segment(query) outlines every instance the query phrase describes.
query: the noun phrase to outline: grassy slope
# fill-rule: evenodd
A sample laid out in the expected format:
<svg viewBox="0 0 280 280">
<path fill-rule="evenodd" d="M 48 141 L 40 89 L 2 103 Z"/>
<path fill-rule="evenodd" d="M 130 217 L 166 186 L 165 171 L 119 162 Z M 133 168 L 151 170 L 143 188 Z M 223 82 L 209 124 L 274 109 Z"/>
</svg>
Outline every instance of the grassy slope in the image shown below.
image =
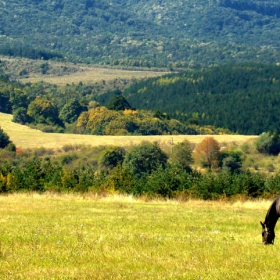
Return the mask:
<svg viewBox="0 0 280 280">
<path fill-rule="evenodd" d="M 156 201 L 152 202 L 137 201 L 130 198 L 115 197 L 99 199 L 93 197 L 42 195 L 18 195 L 0 196 L 1 225 L 0 230 L 1 241 L 0 252 L 0 279 L 210 279 L 279 279 L 279 263 L 280 253 L 278 249 L 280 242 L 277 238 L 274 246 L 264 247 L 261 243 L 261 228 L 258 221 L 263 219 L 271 202 L 263 201 L 237 203 L 190 201 L 183 203 Z"/>
<path fill-rule="evenodd" d="M 79 145 L 81 144 L 94 146 L 105 145 L 109 145 L 128 146 L 141 143 L 143 141 L 159 142 L 160 144 L 169 146 L 172 137 L 174 145 L 186 139 L 195 144 L 199 143 L 207 136 L 203 135 L 199 135 L 157 136 L 103 136 L 70 134 L 44 133 L 38 130 L 30 129 L 29 127 L 20 125 L 12 122 L 12 115 L 0 113 L 0 127 L 6 132 L 17 147 L 26 148 L 41 147 L 57 149 L 69 144 L 75 145 Z M 214 138 L 218 140 L 222 144 L 228 144 L 233 143 L 237 145 L 241 144 L 256 136 L 228 135 L 215 135 Z"/>
<path fill-rule="evenodd" d="M 137 71 L 113 69 L 101 68 L 90 67 L 86 67 L 82 71 L 67 75 L 62 76 L 42 75 L 32 75 L 28 78 L 20 79 L 24 83 L 29 82 L 34 83 L 39 81 L 43 81 L 61 86 L 68 84 L 73 84 L 71 83 L 77 84 L 80 82 L 90 85 L 103 80 L 106 81 L 110 81 L 114 79 L 122 79 L 141 78 L 145 78 L 159 76 L 163 74 L 162 72 L 142 71 Z"/>
<path fill-rule="evenodd" d="M 89 65 L 66 63 L 60 63 L 52 61 L 44 62 L 44 61 L 21 58 L 9 58 L 4 56 L 0 56 L 0 60 L 5 62 L 6 71 L 13 79 L 17 79 L 25 84 L 29 82 L 33 83 L 42 81 L 58 85 L 59 86 L 64 86 L 67 84 L 77 84 L 80 82 L 90 85 L 104 81 L 112 81 L 116 79 L 123 79 L 127 80 L 145 78 L 160 76 L 167 73 L 163 71 L 141 70 L 143 71 L 117 69 L 111 68 L 105 68 Z M 42 75 L 40 66 L 44 63 L 47 63 L 49 67 L 47 74 Z M 24 68 L 28 77 L 18 75 Z M 65 73 L 60 69 L 66 68 Z"/>
</svg>

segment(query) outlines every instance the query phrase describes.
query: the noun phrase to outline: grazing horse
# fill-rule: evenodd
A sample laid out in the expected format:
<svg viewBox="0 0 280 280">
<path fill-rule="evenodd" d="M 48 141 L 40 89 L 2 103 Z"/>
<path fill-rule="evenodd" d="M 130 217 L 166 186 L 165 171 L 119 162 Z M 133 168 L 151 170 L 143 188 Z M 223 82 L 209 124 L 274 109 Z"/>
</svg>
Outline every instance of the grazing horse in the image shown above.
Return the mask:
<svg viewBox="0 0 280 280">
<path fill-rule="evenodd" d="M 271 205 L 270 208 L 269 208 L 264 222 L 260 222 L 262 227 L 262 240 L 263 244 L 267 245 L 270 244 L 274 244 L 275 234 L 274 229 L 279 217 L 280 217 L 280 196 L 278 196 Z"/>
</svg>

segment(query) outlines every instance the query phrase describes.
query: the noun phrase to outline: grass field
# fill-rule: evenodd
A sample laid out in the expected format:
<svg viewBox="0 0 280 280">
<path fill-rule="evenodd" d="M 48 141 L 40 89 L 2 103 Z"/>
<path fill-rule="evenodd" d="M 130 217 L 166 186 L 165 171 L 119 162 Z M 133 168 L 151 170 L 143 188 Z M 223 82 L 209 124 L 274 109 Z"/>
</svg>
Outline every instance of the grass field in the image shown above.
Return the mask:
<svg viewBox="0 0 280 280">
<path fill-rule="evenodd" d="M 17 194 L 6 196 L 0 196 L 1 225 L 0 230 L 0 279 L 210 279 L 224 279 L 279 279 L 280 240 L 276 238 L 274 246 L 262 246 L 261 241 L 261 227 L 258 220 L 263 220 L 270 203 L 269 201 L 242 202 L 229 203 L 219 202 L 190 201 L 183 203 L 174 202 L 136 200 L 130 197 L 117 197 L 97 198 L 88 194 L 86 197 L 70 195 L 61 196 L 49 194 L 42 195 L 34 194 Z"/>
<path fill-rule="evenodd" d="M 32 83 L 43 81 L 61 86 L 65 86 L 67 84 L 77 84 L 80 82 L 89 85 L 104 81 L 112 81 L 116 79 L 123 79 L 127 80 L 160 76 L 168 72 L 145 69 L 139 70 L 127 70 L 97 66 L 91 65 L 67 63 L 48 61 L 50 72 L 49 74 L 41 74 L 40 67 L 44 63 L 40 60 L 32 60 L 24 58 L 12 58 L 0 56 L 0 60 L 5 61 L 8 73 L 11 77 L 19 80 L 23 83 L 31 82 Z M 28 73 L 28 78 L 18 75 L 18 72 L 22 71 L 24 68 Z M 57 71 L 62 68 L 66 68 L 70 70 L 60 74 Z"/>
<path fill-rule="evenodd" d="M 186 139 L 195 144 L 199 143 L 207 136 L 203 135 L 196 135 L 148 136 L 106 136 L 84 135 L 72 134 L 44 133 L 38 130 L 30 129 L 29 127 L 18 124 L 12 122 L 12 115 L 0 113 L 0 127 L 6 132 L 17 147 L 26 148 L 43 147 L 47 148 L 58 149 L 66 145 L 92 145 L 90 146 L 108 145 L 127 146 L 139 144 L 143 141 L 158 142 L 160 145 L 168 147 L 170 146 L 170 141 L 173 140 L 173 144 L 176 144 L 185 140 Z M 215 135 L 214 138 L 222 144 L 234 144 L 239 145 L 257 136 L 229 135 Z"/>
<path fill-rule="evenodd" d="M 136 79 L 141 78 L 145 78 L 159 76 L 163 75 L 163 72 L 141 71 L 137 71 L 112 69 L 100 68 L 87 67 L 83 71 L 67 75 L 59 76 L 53 75 L 55 76 L 49 75 L 31 75 L 31 77 L 27 78 L 20 79 L 21 82 L 25 83 L 29 82 L 34 83 L 39 81 L 43 81 L 49 83 L 55 84 L 61 86 L 68 84 L 73 84 L 71 83 L 77 84 L 80 82 L 90 85 L 103 80 L 106 81 L 110 81 L 116 79 L 130 79 L 134 78 Z"/>
</svg>

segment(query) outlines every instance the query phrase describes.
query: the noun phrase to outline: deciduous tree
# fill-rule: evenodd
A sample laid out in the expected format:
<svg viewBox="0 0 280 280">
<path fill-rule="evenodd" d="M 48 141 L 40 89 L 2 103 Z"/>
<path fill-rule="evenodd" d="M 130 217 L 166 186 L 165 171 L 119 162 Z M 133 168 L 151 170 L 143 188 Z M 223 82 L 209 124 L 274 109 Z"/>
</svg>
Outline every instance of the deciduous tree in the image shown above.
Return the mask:
<svg viewBox="0 0 280 280">
<path fill-rule="evenodd" d="M 46 123 L 57 124 L 59 123 L 58 112 L 58 111 L 55 105 L 50 101 L 44 98 L 37 96 L 35 100 L 30 103 L 28 107 L 27 113 L 30 117 L 34 119 L 36 123 Z"/>
<path fill-rule="evenodd" d="M 171 161 L 182 166 L 185 170 L 190 170 L 190 166 L 193 162 L 193 158 L 192 154 L 193 148 L 191 143 L 187 140 L 184 141 L 174 146 L 172 153 L 170 157 Z"/>
<path fill-rule="evenodd" d="M 272 134 L 268 132 L 266 133 L 262 133 L 256 141 L 256 147 L 259 152 L 262 153 L 274 155 L 278 155 L 280 151 L 280 136 L 276 133 Z"/>
<path fill-rule="evenodd" d="M 220 146 L 218 141 L 217 141 L 212 137 L 207 137 L 195 148 L 194 153 L 194 158 L 196 162 L 200 164 L 204 167 L 206 167 L 210 169 L 219 165 L 220 155 Z"/>
<path fill-rule="evenodd" d="M 66 103 L 60 111 L 59 116 L 62 120 L 68 123 L 72 123 L 75 122 L 81 113 L 81 112 L 85 110 L 85 108 L 75 99 L 71 99 Z"/>
<path fill-rule="evenodd" d="M 124 159 L 123 166 L 129 170 L 139 179 L 143 174 L 148 174 L 157 169 L 160 165 L 165 166 L 167 161 L 167 155 L 162 151 L 158 145 L 153 144 L 145 144 L 137 146 L 134 146 L 131 150 L 127 152 Z"/>
</svg>

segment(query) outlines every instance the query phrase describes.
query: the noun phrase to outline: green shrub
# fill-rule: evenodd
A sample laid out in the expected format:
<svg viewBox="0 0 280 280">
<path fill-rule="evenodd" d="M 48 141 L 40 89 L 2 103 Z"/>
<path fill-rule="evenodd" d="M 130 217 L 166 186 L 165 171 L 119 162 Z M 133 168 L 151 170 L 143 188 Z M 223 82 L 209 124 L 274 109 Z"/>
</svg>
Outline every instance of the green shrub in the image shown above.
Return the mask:
<svg viewBox="0 0 280 280">
<path fill-rule="evenodd" d="M 5 133 L 3 129 L 0 126 L 0 148 L 2 148 L 2 149 L 6 147 L 7 145 L 11 143 L 9 136 Z"/>
<path fill-rule="evenodd" d="M 160 166 L 155 170 L 147 177 L 146 188 L 146 193 L 150 196 L 160 196 L 170 198 L 175 198 L 179 191 L 185 190 L 184 191 L 190 187 L 187 182 L 190 175 L 186 172 L 184 167 L 182 165 L 174 164 L 168 164 L 166 168 Z"/>
<path fill-rule="evenodd" d="M 130 171 L 122 167 L 120 163 L 106 176 L 106 177 L 104 185 L 107 185 L 107 188 L 110 190 L 116 191 L 120 193 L 133 194 L 137 194 L 137 192 L 135 192 L 135 188 L 136 184 L 137 184 L 136 179 Z"/>
<path fill-rule="evenodd" d="M 172 153 L 170 157 L 171 162 L 181 165 L 185 170 L 190 171 L 191 169 L 190 165 L 194 162 L 192 161 L 194 161 L 192 156 L 193 148 L 192 144 L 187 140 L 184 140 L 184 141 L 174 146 Z"/>
<path fill-rule="evenodd" d="M 256 141 L 256 148 L 258 152 L 268 154 L 274 155 L 278 155 L 280 151 L 280 138 L 278 134 L 276 133 L 272 134 L 268 132 L 269 133 L 264 133 L 260 135 Z"/>
<path fill-rule="evenodd" d="M 124 168 L 128 169 L 134 175 L 139 178 L 145 173 L 150 174 L 154 170 L 155 170 L 160 166 L 165 166 L 167 162 L 167 157 L 165 153 L 160 149 L 158 145 L 149 143 L 141 145 L 132 147 L 132 149 L 126 153 L 123 163 Z"/>
<path fill-rule="evenodd" d="M 123 162 L 125 154 L 125 149 L 121 147 L 109 147 L 104 150 L 101 153 L 99 160 L 99 165 L 101 168 L 105 168 L 112 169 Z"/>
</svg>

